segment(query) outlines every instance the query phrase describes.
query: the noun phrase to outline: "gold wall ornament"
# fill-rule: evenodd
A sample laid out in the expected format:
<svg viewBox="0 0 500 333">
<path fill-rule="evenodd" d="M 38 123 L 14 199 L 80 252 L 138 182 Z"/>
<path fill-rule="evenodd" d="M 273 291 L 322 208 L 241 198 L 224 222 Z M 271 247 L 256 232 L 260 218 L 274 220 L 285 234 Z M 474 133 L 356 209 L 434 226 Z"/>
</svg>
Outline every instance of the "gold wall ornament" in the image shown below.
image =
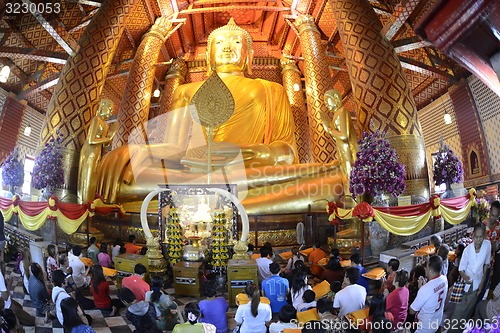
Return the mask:
<svg viewBox="0 0 500 333">
<path fill-rule="evenodd" d="M 307 111 L 302 88 L 301 73 L 297 66 L 295 61 L 284 56 L 282 56 L 280 61 L 283 85 L 287 94 L 292 110 L 295 126 L 295 137 L 297 148 L 298 159 L 300 163 L 308 163 L 313 162 L 307 116 Z"/>
<path fill-rule="evenodd" d="M 301 15 L 295 20 L 294 25 L 298 28 L 304 62 L 304 75 L 306 82 L 306 91 L 310 137 L 314 161 L 323 163 L 332 162 L 336 156 L 335 143 L 326 133 L 321 121 L 320 112 L 326 112 L 327 108 L 323 100 L 324 93 L 333 86 L 326 57 L 326 50 L 322 43 L 320 33 L 316 26 L 313 16 L 308 15 Z"/>
<path fill-rule="evenodd" d="M 47 109 L 46 118 L 41 136 L 41 147 L 60 133 L 63 139 L 61 146 L 65 148 L 64 156 L 65 180 L 65 187 L 73 196 L 76 201 L 79 153 L 92 119 L 96 113 L 100 97 L 105 81 L 108 72 L 125 26 L 125 21 L 136 0 L 111 0 L 104 2 L 78 41 L 79 48 L 73 57 L 69 57 L 62 71 Z"/>
<path fill-rule="evenodd" d="M 364 0 L 330 0 L 330 5 L 333 11 L 344 50 L 348 70 L 353 89 L 353 95 L 358 106 L 357 111 L 357 119 L 359 128 L 363 131 L 371 132 L 378 130 L 386 133 L 390 143 L 395 148 L 400 160 L 406 167 L 407 173 L 406 182 L 407 188 L 404 194 L 409 194 L 429 196 L 429 181 L 424 148 L 421 129 L 417 115 L 417 109 L 407 81 L 399 60 L 393 46 L 380 33 L 382 26 L 376 14 L 370 4 Z M 412 140 L 408 137 L 397 138 L 397 136 L 412 135 Z"/>
<path fill-rule="evenodd" d="M 149 116 L 151 93 L 153 87 L 155 66 L 162 46 L 172 27 L 172 23 L 165 17 L 160 17 L 155 22 L 149 32 L 145 34 L 138 49 L 137 49 L 129 75 L 118 114 L 118 129 L 113 141 L 112 147 L 114 149 L 130 142 L 137 142 L 142 143 L 147 141 L 145 126 Z"/>
<path fill-rule="evenodd" d="M 166 262 L 160 248 L 159 237 L 146 237 L 146 243 L 148 248 L 147 255 L 148 256 L 149 272 L 153 274 L 160 274 L 166 272 Z"/>
<path fill-rule="evenodd" d="M 160 101 L 160 106 L 154 114 L 154 117 L 168 112 L 171 108 L 173 100 L 173 94 L 176 88 L 180 85 L 185 83 L 185 80 L 188 70 L 186 62 L 182 59 L 176 58 L 173 62 L 168 71 L 165 77 L 164 93 L 162 95 Z"/>
</svg>

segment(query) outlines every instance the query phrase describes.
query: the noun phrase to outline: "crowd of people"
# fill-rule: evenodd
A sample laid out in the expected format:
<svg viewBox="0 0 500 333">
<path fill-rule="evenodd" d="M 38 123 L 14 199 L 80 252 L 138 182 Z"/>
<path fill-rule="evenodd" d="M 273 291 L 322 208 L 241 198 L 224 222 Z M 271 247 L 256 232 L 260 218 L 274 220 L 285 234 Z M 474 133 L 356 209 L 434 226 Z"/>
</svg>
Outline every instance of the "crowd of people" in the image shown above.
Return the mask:
<svg viewBox="0 0 500 333">
<path fill-rule="evenodd" d="M 439 236 L 433 235 L 430 240 L 436 253 L 426 257 L 409 272 L 401 268 L 398 259 L 388 260 L 386 274 L 380 281 L 370 280 L 359 253 L 354 253 L 347 265 L 335 248 L 328 255 L 317 242 L 307 254 L 300 253 L 297 248 L 292 248 L 290 258 L 284 261 L 274 253 L 272 245 L 267 243 L 255 253 L 253 246 L 249 246 L 249 257 L 257 256 L 258 284 L 249 283 L 236 300 L 237 307 L 234 318 L 239 333 L 278 333 L 287 328 L 303 327 L 303 332 L 336 332 L 343 331 L 435 333 L 447 331 L 451 333 L 464 331 L 467 318 L 485 322 L 494 319 L 500 312 L 500 287 L 498 275 L 500 262 L 498 258 L 500 231 L 500 203 L 492 202 L 489 220 L 474 226 L 471 244 L 459 244 L 455 250 L 456 258 L 449 262 L 450 247 L 442 242 Z M 45 321 L 58 320 L 68 333 L 92 332 L 92 318 L 84 310 L 99 309 L 107 316 L 115 316 L 123 307 L 127 319 L 135 326 L 136 332 L 228 332 L 228 300 L 218 292 L 216 281 L 206 280 L 202 285 L 202 300 L 186 304 L 182 314 L 173 298 L 163 291 L 164 282 L 161 277 L 152 276 L 149 283 L 144 280 L 148 269 L 140 263 L 134 267 L 134 275 L 123 278 L 117 298 L 111 298 L 108 280 L 102 267 L 113 267 L 114 258 L 121 253 L 141 253 L 134 236 L 130 236 L 128 243 L 124 244 L 118 238 L 112 246 L 105 243 L 98 245 L 95 238 L 91 238 L 85 255 L 93 262 L 87 265 L 81 259 L 83 249 L 79 246 L 68 246 L 65 254 L 60 254 L 56 246 L 50 244 L 47 249 L 48 256 L 43 268 L 38 262 L 31 262 L 30 252 L 25 250 L 19 268 L 23 281 L 23 290 L 30 296 L 38 317 L 43 317 Z M 12 298 L 12 278 L 0 273 L 0 314 L 2 318 L 2 330 L 8 332 L 35 324 L 35 317 L 26 312 L 21 305 Z M 321 285 L 324 280 L 330 288 L 317 294 L 316 285 Z M 87 289 L 93 298 L 84 297 L 81 291 Z"/>
</svg>

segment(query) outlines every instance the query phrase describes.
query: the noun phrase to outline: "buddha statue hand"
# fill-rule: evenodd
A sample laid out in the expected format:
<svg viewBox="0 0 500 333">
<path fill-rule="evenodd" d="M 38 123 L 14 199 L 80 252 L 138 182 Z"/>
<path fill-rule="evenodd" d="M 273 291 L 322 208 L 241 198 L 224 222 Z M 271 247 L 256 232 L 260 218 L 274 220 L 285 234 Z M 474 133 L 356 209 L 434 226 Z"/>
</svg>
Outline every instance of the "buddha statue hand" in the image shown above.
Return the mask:
<svg viewBox="0 0 500 333">
<path fill-rule="evenodd" d="M 294 161 L 294 152 L 291 146 L 284 142 L 278 141 L 268 144 L 248 144 L 239 146 L 232 143 L 224 142 L 214 142 L 212 145 L 212 167 L 222 167 L 240 162 L 237 157 L 240 153 L 244 162 L 246 167 L 250 166 L 255 167 L 259 166 L 272 165 L 292 164 Z M 181 160 L 181 164 L 193 168 L 198 168 L 207 165 L 208 149 L 208 145 L 189 149 L 186 154 Z"/>
<path fill-rule="evenodd" d="M 163 39 L 166 39 L 171 30 L 172 26 L 172 22 L 166 17 L 160 17 L 156 19 L 155 23 L 151 28 L 150 33 L 154 34 L 158 36 Z"/>
</svg>

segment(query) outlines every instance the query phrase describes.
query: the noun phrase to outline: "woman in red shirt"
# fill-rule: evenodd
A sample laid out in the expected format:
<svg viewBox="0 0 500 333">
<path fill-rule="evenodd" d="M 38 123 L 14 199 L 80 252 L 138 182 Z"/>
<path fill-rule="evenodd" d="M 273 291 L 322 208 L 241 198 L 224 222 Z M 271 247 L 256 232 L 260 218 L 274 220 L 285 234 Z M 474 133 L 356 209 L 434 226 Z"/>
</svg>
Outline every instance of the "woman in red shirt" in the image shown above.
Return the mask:
<svg viewBox="0 0 500 333">
<path fill-rule="evenodd" d="M 94 300 L 95 307 L 103 311 L 111 311 L 110 316 L 114 316 L 123 305 L 120 300 L 116 299 L 111 299 L 109 296 L 110 292 L 109 287 L 109 283 L 105 279 L 102 267 L 101 265 L 94 265 L 92 268 L 92 279 L 90 285 L 90 289 L 93 296 Z"/>
</svg>

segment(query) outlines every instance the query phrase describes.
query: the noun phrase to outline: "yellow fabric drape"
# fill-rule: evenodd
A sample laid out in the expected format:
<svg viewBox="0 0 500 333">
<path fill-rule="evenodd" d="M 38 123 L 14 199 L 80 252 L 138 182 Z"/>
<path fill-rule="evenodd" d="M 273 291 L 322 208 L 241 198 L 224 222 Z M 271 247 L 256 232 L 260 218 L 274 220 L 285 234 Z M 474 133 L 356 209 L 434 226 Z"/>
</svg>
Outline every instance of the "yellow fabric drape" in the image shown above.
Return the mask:
<svg viewBox="0 0 500 333">
<path fill-rule="evenodd" d="M 429 210 L 426 214 L 418 216 L 397 216 L 389 214 L 383 213 L 375 209 L 374 208 L 375 216 L 375 220 L 384 228 L 390 232 L 397 235 L 403 236 L 407 236 L 412 235 L 418 232 L 425 227 L 431 216 L 431 211 Z"/>
<path fill-rule="evenodd" d="M 14 207 L 14 208 L 19 217 L 19 219 L 24 227 L 28 230 L 32 231 L 37 230 L 44 224 L 48 217 L 50 213 L 50 208 L 48 208 L 44 209 L 41 213 L 35 216 L 30 216 L 26 214 L 20 209 L 19 210 L 19 206 Z"/>
<path fill-rule="evenodd" d="M 462 209 L 457 210 L 453 210 L 443 205 L 440 205 L 439 209 L 443 218 L 448 222 L 455 225 L 460 223 L 464 221 L 467 217 L 471 209 L 475 202 L 476 201 L 471 199 Z"/>
</svg>

